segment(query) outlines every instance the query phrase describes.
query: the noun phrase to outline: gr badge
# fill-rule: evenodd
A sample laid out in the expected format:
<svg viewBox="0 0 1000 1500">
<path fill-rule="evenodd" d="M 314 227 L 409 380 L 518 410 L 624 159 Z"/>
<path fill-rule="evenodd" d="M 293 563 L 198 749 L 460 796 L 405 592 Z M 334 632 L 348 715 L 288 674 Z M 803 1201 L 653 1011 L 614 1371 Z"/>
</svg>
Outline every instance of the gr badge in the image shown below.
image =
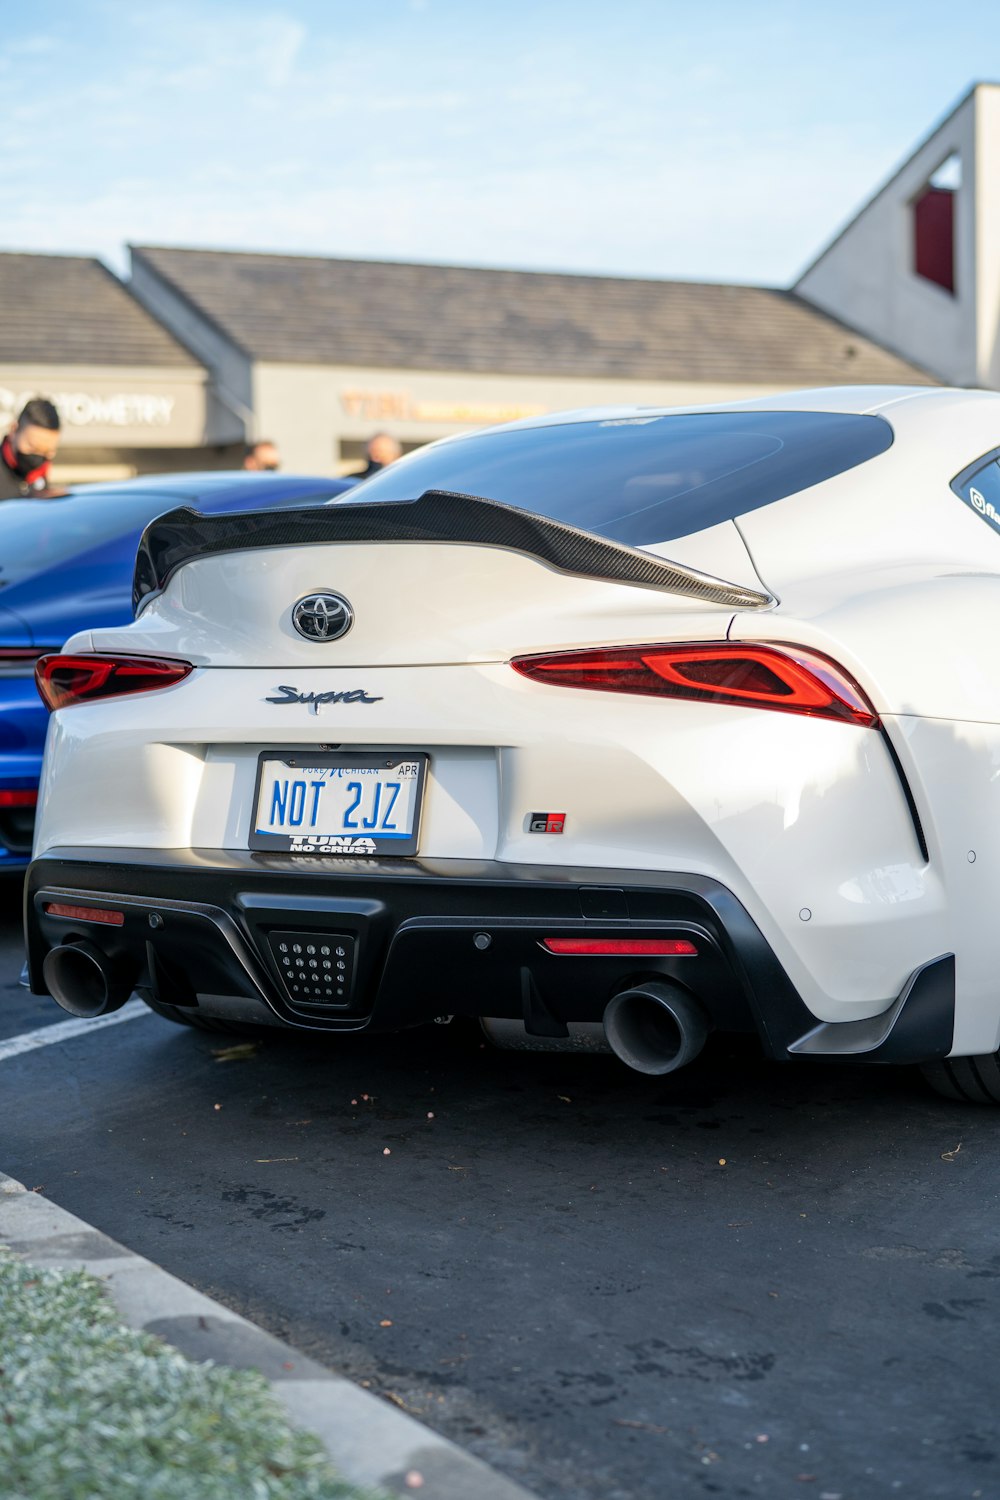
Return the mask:
<svg viewBox="0 0 1000 1500">
<path fill-rule="evenodd" d="M 554 813 L 534 812 L 529 815 L 528 828 L 530 833 L 551 834 L 562 834 L 564 831 L 565 813 Z"/>
</svg>

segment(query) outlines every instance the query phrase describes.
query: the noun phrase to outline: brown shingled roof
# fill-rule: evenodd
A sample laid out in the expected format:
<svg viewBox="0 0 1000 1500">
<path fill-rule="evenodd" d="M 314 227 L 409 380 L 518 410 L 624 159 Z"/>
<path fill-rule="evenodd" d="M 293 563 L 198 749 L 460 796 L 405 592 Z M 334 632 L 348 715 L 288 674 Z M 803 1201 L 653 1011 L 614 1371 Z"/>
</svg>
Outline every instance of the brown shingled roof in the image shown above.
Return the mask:
<svg viewBox="0 0 1000 1500">
<path fill-rule="evenodd" d="M 794 385 L 842 383 L 937 384 L 931 375 L 847 328 L 789 292 L 755 287 L 135 246 L 131 250 L 251 356 L 264 361 L 496 373 Z"/>
<path fill-rule="evenodd" d="M 56 364 L 196 367 L 197 361 L 170 333 L 138 303 L 127 287 L 96 258 L 0 252 L 0 361 L 9 364 Z"/>
</svg>

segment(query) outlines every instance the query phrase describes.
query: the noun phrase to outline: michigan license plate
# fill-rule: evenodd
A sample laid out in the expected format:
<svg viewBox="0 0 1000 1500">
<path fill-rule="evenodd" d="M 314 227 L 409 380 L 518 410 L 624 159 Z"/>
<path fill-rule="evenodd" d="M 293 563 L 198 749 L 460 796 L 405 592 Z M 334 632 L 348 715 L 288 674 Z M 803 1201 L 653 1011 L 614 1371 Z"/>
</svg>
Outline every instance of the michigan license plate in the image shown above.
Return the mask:
<svg viewBox="0 0 1000 1500">
<path fill-rule="evenodd" d="M 254 818 L 249 839 L 249 848 L 326 856 L 410 855 L 416 852 L 421 797 L 427 760 L 426 753 L 349 753 L 288 756 L 264 751 L 259 759 Z"/>
</svg>

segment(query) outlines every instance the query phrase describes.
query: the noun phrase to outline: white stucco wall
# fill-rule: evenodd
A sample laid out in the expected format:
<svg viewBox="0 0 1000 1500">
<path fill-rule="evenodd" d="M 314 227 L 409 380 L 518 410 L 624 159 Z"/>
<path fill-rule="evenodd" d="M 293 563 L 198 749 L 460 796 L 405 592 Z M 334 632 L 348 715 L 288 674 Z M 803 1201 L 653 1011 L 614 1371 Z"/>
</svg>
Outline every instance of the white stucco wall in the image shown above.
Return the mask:
<svg viewBox="0 0 1000 1500">
<path fill-rule="evenodd" d="M 919 148 L 802 276 L 794 289 L 805 299 L 950 383 L 969 387 L 984 383 L 987 372 L 981 357 L 984 320 L 990 320 L 982 299 L 981 267 L 984 251 L 984 230 L 1000 254 L 1000 224 L 993 224 L 1000 185 L 995 169 L 989 179 L 981 169 L 984 157 L 997 150 L 996 138 L 1000 123 L 1000 86 L 979 84 Z M 913 266 L 912 200 L 951 154 L 960 154 L 963 176 L 956 203 L 956 295 L 916 275 Z"/>
<path fill-rule="evenodd" d="M 750 399 L 792 387 L 776 385 L 736 385 L 484 375 L 461 372 L 390 371 L 374 368 L 277 364 L 261 364 L 254 368 L 254 402 L 258 433 L 279 443 L 284 469 L 317 474 L 337 474 L 340 441 L 366 441 L 375 431 L 386 431 L 406 443 L 421 443 L 456 432 L 532 414 L 606 404 L 673 405 Z"/>
<path fill-rule="evenodd" d="M 976 125 L 976 174 L 977 350 L 978 384 L 1000 389 L 1000 87 L 992 86 L 978 90 Z"/>
</svg>

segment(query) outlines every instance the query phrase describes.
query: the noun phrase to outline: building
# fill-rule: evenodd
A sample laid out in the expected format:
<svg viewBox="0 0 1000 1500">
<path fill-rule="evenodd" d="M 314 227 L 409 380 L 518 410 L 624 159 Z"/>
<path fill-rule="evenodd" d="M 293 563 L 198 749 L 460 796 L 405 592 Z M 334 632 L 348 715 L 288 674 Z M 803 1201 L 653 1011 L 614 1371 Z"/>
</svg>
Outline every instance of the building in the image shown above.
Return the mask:
<svg viewBox="0 0 1000 1500">
<path fill-rule="evenodd" d="M 799 278 L 794 293 L 835 317 L 844 319 L 871 339 L 934 372 L 941 381 L 958 386 L 1000 388 L 1000 84 L 980 84 L 972 88 Z"/>
<path fill-rule="evenodd" d="M 216 390 L 231 410 L 252 409 L 255 435 L 277 439 L 288 467 L 317 472 L 347 472 L 361 464 L 364 442 L 377 429 L 388 431 L 409 448 L 458 430 L 547 411 L 609 403 L 668 404 L 736 400 L 803 386 L 837 383 L 934 383 L 934 377 L 791 292 L 763 288 L 135 246 L 131 248 L 133 293 L 211 372 Z"/>
<path fill-rule="evenodd" d="M 323 474 L 360 468 L 365 440 L 384 429 L 408 447 L 463 429 L 547 411 L 607 403 L 684 404 L 742 399 L 803 386 L 859 383 L 948 384 L 1000 388 L 1000 84 L 977 84 L 788 289 L 138 246 L 131 247 L 131 279 L 123 284 L 94 259 L 0 254 L 0 421 L 12 417 L 28 394 L 53 395 L 64 417 L 59 476 L 80 478 L 238 464 L 246 440 L 266 436 L 279 442 L 286 467 Z"/>
<path fill-rule="evenodd" d="M 235 415 L 220 403 L 209 372 L 167 328 L 148 313 L 123 283 L 94 258 L 0 253 L 0 432 L 5 431 L 31 395 L 51 395 L 60 410 L 64 431 L 54 475 L 55 480 L 123 478 L 136 472 L 190 468 L 203 463 L 206 443 L 223 453 L 223 444 L 241 441 L 245 414 Z"/>
</svg>

